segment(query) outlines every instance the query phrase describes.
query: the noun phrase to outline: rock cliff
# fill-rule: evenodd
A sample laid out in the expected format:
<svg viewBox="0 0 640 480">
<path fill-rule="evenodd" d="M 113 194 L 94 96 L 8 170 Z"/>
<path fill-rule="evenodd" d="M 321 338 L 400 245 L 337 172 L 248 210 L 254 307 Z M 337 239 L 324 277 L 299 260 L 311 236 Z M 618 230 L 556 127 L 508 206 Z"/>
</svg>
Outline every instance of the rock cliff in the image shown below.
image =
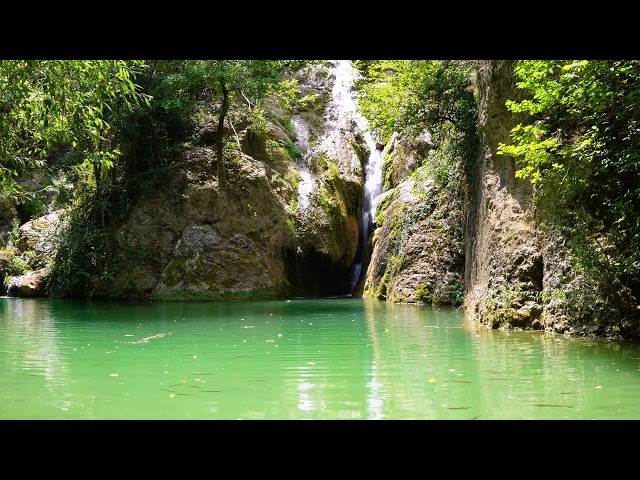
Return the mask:
<svg viewBox="0 0 640 480">
<path fill-rule="evenodd" d="M 465 308 L 475 321 L 493 328 L 510 329 L 538 329 L 561 333 L 615 337 L 639 335 L 629 318 L 620 318 L 620 296 L 607 294 L 611 286 L 606 284 L 607 275 L 594 275 L 577 265 L 573 244 L 585 245 L 585 239 L 578 240 L 562 232 L 554 215 L 553 195 L 538 196 L 530 180 L 516 178 L 515 173 L 520 166 L 515 158 L 497 154 L 498 144 L 510 144 L 510 131 L 515 125 L 533 120 L 508 111 L 505 105 L 506 99 L 519 100 L 522 94 L 517 88 L 513 69 L 514 61 L 478 61 L 477 78 L 479 101 L 479 126 L 481 130 L 481 145 L 476 163 L 470 208 L 468 212 L 465 233 Z"/>
<path fill-rule="evenodd" d="M 226 150 L 227 189 L 221 191 L 211 168 L 215 161 L 215 150 L 210 139 L 215 138 L 215 122 L 203 120 L 196 145 L 186 150 L 168 182 L 138 205 L 118 234 L 122 247 L 141 249 L 146 255 L 126 272 L 134 289 L 158 299 L 209 299 L 276 298 L 286 296 L 318 296 L 350 294 L 350 272 L 357 252 L 362 191 L 362 161 L 355 124 L 340 120 L 341 113 L 331 96 L 336 79 L 331 63 L 315 66 L 300 73 L 304 94 L 316 100 L 290 113 L 272 103 L 268 105 L 268 131 L 261 135 L 237 128 L 239 150 Z"/>
<path fill-rule="evenodd" d="M 417 139 L 402 139 L 393 135 L 384 151 L 385 192 L 378 203 L 376 228 L 372 241 L 372 252 L 364 286 L 364 296 L 395 302 L 459 305 L 464 296 L 463 276 L 464 261 L 463 246 L 463 228 L 465 197 L 465 181 L 460 162 L 432 149 L 427 135 Z"/>
<path fill-rule="evenodd" d="M 532 184 L 528 179 L 515 179 L 515 159 L 496 155 L 499 143 L 509 143 L 510 130 L 523 119 L 508 111 L 505 105 L 507 99 L 514 98 L 518 93 L 516 86 L 512 61 L 479 61 L 478 66 L 479 124 L 481 132 L 481 144 L 476 165 L 475 182 L 472 188 L 472 200 L 467 217 L 465 237 L 465 279 L 466 295 L 465 304 L 470 313 L 478 320 L 496 327 L 509 323 L 514 326 L 529 326 L 540 317 L 541 309 L 532 303 L 536 293 L 542 292 L 543 262 L 538 229 L 535 225 Z M 528 297 L 510 298 L 510 293 L 517 290 L 527 292 Z"/>
</svg>

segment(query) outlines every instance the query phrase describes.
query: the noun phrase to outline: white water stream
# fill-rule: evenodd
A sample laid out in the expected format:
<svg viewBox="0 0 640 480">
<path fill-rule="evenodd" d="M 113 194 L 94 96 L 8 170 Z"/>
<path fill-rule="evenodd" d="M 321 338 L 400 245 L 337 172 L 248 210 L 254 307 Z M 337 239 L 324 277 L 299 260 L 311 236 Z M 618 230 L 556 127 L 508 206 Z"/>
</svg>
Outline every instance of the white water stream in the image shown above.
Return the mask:
<svg viewBox="0 0 640 480">
<path fill-rule="evenodd" d="M 353 83 L 358 79 L 359 75 L 350 61 L 340 60 L 334 64 L 333 72 L 336 78 L 332 94 L 333 102 L 339 107 L 339 111 L 343 113 L 344 117 L 353 119 L 361 132 L 370 153 L 365 165 L 364 194 L 362 224 L 362 239 L 360 260 L 354 267 L 354 271 L 352 283 L 352 289 L 356 286 L 361 274 L 363 256 L 369 236 L 369 231 L 375 220 L 375 213 L 382 190 L 382 170 L 383 156 L 382 151 L 377 149 L 376 143 L 369 131 L 368 121 L 361 115 L 357 111 L 356 95 L 352 88 Z"/>
<path fill-rule="evenodd" d="M 359 78 L 359 74 L 350 60 L 338 60 L 333 62 L 329 74 L 335 76 L 331 100 L 327 107 L 326 123 L 333 128 L 327 128 L 327 134 L 319 141 L 317 149 L 327 152 L 335 153 L 335 145 L 340 143 L 335 135 L 340 135 L 343 130 L 352 128 L 351 121 L 355 122 L 369 150 L 370 155 L 365 164 L 364 180 L 364 192 L 362 222 L 362 241 L 360 246 L 359 261 L 354 267 L 352 283 L 352 291 L 361 276 L 363 255 L 367 245 L 370 229 L 373 225 L 375 212 L 382 190 L 382 168 L 383 158 L 382 151 L 377 149 L 376 143 L 368 130 L 369 126 L 367 120 L 357 112 L 356 94 L 352 88 L 353 83 Z M 302 179 L 298 187 L 298 209 L 303 210 L 309 206 L 309 197 L 314 189 L 314 178 L 312 174 L 309 160 L 313 152 L 309 144 L 309 130 L 305 122 L 297 116 L 293 116 L 292 123 L 298 137 L 296 144 L 303 152 L 302 161 L 299 165 L 299 172 Z"/>
</svg>

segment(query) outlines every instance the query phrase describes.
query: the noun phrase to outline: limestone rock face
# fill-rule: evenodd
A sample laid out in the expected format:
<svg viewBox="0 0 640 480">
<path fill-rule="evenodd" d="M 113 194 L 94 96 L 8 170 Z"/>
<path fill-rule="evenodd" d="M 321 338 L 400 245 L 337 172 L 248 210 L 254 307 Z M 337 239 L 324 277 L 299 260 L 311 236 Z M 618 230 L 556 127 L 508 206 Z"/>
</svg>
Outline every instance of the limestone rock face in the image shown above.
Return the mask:
<svg viewBox="0 0 640 480">
<path fill-rule="evenodd" d="M 525 119 L 508 111 L 505 106 L 507 98 L 518 98 L 512 61 L 481 61 L 478 66 L 479 124 L 481 131 L 481 145 L 475 173 L 476 182 L 472 189 L 472 201 L 468 217 L 465 241 L 466 266 L 465 270 L 466 306 L 475 319 L 496 327 L 505 322 L 505 314 L 488 315 L 486 300 L 493 297 L 502 288 L 511 291 L 527 291 L 533 294 L 542 290 L 543 270 L 542 257 L 538 231 L 535 224 L 532 186 L 530 180 L 515 178 L 516 165 L 513 158 L 496 155 L 499 143 L 510 143 L 510 129 Z M 520 308 L 521 296 L 513 295 L 513 299 L 501 296 L 497 310 Z M 527 320 L 518 315 L 513 317 L 519 325 L 526 324 Z"/>
<path fill-rule="evenodd" d="M 145 251 L 145 259 L 133 266 L 134 283 L 141 290 L 158 298 L 181 299 L 218 299 L 235 294 L 273 297 L 284 294 L 284 252 L 289 243 L 291 234 L 287 222 L 287 200 L 293 193 L 293 189 L 274 168 L 260 161 L 243 159 L 230 172 L 227 190 L 220 192 L 216 181 L 206 172 L 216 154 L 206 146 L 185 152 L 185 158 L 164 187 L 138 205 L 118 235 L 123 250 L 128 245 Z"/>
<path fill-rule="evenodd" d="M 142 294 L 162 299 L 206 299 L 275 298 L 288 295 L 321 296 L 336 293 L 350 293 L 350 273 L 358 251 L 362 198 L 363 172 L 357 125 L 352 121 L 344 120 L 330 98 L 335 79 L 330 73 L 331 64 L 316 66 L 300 74 L 304 92 L 317 98 L 304 108 L 289 112 L 267 101 L 271 113 L 266 132 L 262 134 L 242 130 L 243 124 L 236 125 L 239 151 L 226 153 L 227 188 L 220 190 L 213 166 L 217 160 L 214 143 L 215 123 L 205 115 L 196 144 L 184 152 L 169 180 L 137 205 L 117 234 L 122 251 L 133 248 L 143 252 L 143 260 L 136 260 L 125 274 Z"/>
<path fill-rule="evenodd" d="M 62 226 L 65 219 L 65 210 L 60 209 L 41 217 L 29 221 L 19 227 L 16 246 L 21 252 L 34 251 L 38 259 L 38 264 L 46 264 L 55 254 L 55 247 L 51 241 L 54 232 Z"/>
<path fill-rule="evenodd" d="M 6 284 L 7 294 L 11 296 L 45 296 L 45 275 L 52 263 L 57 253 L 57 246 L 53 237 L 59 229 L 64 228 L 67 219 L 66 210 L 60 209 L 46 215 L 34 219 L 20 226 L 14 244 L 0 251 L 0 281 L 4 282 L 0 291 L 4 291 L 4 284 Z"/>
<path fill-rule="evenodd" d="M 46 269 L 43 268 L 20 276 L 11 278 L 8 283 L 7 288 L 7 295 L 14 297 L 46 297 L 46 286 L 45 282 L 46 278 Z"/>
<path fill-rule="evenodd" d="M 548 200 L 544 203 L 534 201 L 534 190 L 529 179 L 515 178 L 517 166 L 515 159 L 497 154 L 498 143 L 510 144 L 510 130 L 518 124 L 529 121 L 526 117 L 509 112 L 504 105 L 507 98 L 518 100 L 523 93 L 517 89 L 513 72 L 514 61 L 479 61 L 477 73 L 479 98 L 479 124 L 481 131 L 481 147 L 477 162 L 471 203 L 467 218 L 465 237 L 465 268 L 466 306 L 472 319 L 493 328 L 529 328 L 572 333 L 588 328 L 570 314 L 567 306 L 571 304 L 596 313 L 592 321 L 598 323 L 598 316 L 611 316 L 615 309 L 607 305 L 602 286 L 588 280 L 571 268 L 571 254 L 566 240 L 549 219 L 554 206 Z"/>
<path fill-rule="evenodd" d="M 464 263 L 462 238 L 463 204 L 463 192 L 459 190 L 462 178 L 454 178 L 446 185 L 437 182 L 425 169 L 413 168 L 408 169 L 407 165 L 419 165 L 427 154 L 426 148 L 422 154 L 422 158 L 415 158 L 414 153 L 422 146 L 415 140 L 402 140 L 394 136 L 387 147 L 385 165 L 393 164 L 396 168 L 388 167 L 388 185 L 395 186 L 385 192 L 378 205 L 378 219 L 382 221 L 377 227 L 373 239 L 373 249 L 366 277 L 363 296 L 387 300 L 393 302 L 408 302 L 438 304 L 460 304 L 464 292 L 462 280 Z"/>
</svg>

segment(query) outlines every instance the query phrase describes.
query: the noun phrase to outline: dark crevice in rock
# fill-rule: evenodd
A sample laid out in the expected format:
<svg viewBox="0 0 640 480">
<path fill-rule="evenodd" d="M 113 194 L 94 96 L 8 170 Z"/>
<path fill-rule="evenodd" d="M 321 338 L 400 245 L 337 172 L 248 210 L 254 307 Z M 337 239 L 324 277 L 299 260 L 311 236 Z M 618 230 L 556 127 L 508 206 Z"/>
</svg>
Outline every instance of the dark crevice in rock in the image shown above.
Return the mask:
<svg viewBox="0 0 640 480">
<path fill-rule="evenodd" d="M 312 250 L 301 254 L 291 249 L 285 252 L 285 273 L 287 281 L 293 286 L 296 296 L 314 298 L 347 295 L 351 294 L 351 284 L 352 268 L 341 263 L 334 262 L 324 254 Z"/>
</svg>

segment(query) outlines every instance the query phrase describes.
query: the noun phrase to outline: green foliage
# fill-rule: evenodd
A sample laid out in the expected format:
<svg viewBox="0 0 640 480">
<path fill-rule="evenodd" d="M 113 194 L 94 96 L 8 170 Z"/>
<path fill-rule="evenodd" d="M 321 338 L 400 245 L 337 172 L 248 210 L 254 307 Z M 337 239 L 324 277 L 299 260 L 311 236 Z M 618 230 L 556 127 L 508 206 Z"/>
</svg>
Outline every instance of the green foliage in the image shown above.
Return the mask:
<svg viewBox="0 0 640 480">
<path fill-rule="evenodd" d="M 44 188 L 44 189 L 34 192 L 25 193 L 25 195 L 21 197 L 21 203 L 23 211 L 24 219 L 26 221 L 48 214 L 48 199 L 47 192 L 48 188 Z"/>
<path fill-rule="evenodd" d="M 446 293 L 451 300 L 451 304 L 455 306 L 463 305 L 465 292 L 464 284 L 460 279 L 455 279 L 453 282 L 442 287 L 446 292 Z M 420 283 L 415 290 L 416 297 L 420 302 L 428 304 L 435 305 L 438 303 L 437 287 Z"/>
<path fill-rule="evenodd" d="M 416 287 L 415 294 L 419 301 L 424 303 L 431 304 L 435 303 L 435 289 L 432 289 L 431 286 L 424 284 L 420 284 Z"/>
<path fill-rule="evenodd" d="M 52 297 L 71 297 L 90 298 L 94 296 L 95 290 L 93 282 L 100 274 L 108 270 L 108 265 L 99 223 L 94 219 L 89 202 L 85 200 L 70 211 L 69 223 L 66 229 L 61 230 L 58 237 L 52 239 L 57 245 L 57 254 L 48 276 L 47 294 Z"/>
<path fill-rule="evenodd" d="M 27 262 L 19 256 L 15 256 L 11 258 L 11 263 L 13 268 L 17 275 L 21 275 L 27 272 Z"/>
<path fill-rule="evenodd" d="M 290 109 L 300 101 L 298 85 L 297 80 L 284 74 L 303 67 L 308 61 L 266 60 L 202 60 L 189 62 L 186 66 L 192 73 L 192 78 L 197 78 L 197 83 L 204 92 L 208 92 L 214 99 L 221 99 L 222 87 L 226 88 L 239 99 L 238 107 L 243 106 L 250 110 L 260 111 L 264 99 L 268 97 L 274 98 L 284 109 Z"/>
<path fill-rule="evenodd" d="M 290 139 L 286 138 L 280 142 L 281 147 L 286 154 L 288 158 L 293 159 L 297 159 L 302 157 L 303 153 Z"/>
<path fill-rule="evenodd" d="M 11 222 L 11 227 L 9 233 L 8 242 L 8 246 L 15 245 L 17 243 L 19 235 L 19 230 L 20 224 L 17 218 L 14 217 Z"/>
<path fill-rule="evenodd" d="M 449 285 L 449 292 L 451 296 L 453 305 L 461 305 L 464 303 L 465 295 L 465 286 L 463 280 L 456 279 L 453 283 Z"/>
<path fill-rule="evenodd" d="M 518 62 L 515 68 L 519 88 L 525 92 L 524 100 L 507 102 L 507 108 L 516 113 L 525 113 L 528 119 L 514 128 L 511 137 L 512 143 L 499 145 L 499 153 L 516 158 L 519 166 L 515 176 L 528 179 L 537 185 L 537 193 L 540 201 L 552 206 L 552 220 L 569 240 L 574 260 L 587 276 L 607 290 L 606 296 L 620 306 L 619 316 L 639 315 L 635 310 L 636 298 L 640 298 L 640 146 L 640 60 L 529 60 Z"/>
<path fill-rule="evenodd" d="M 447 138 L 456 138 L 456 143 L 464 157 L 470 157 L 475 154 L 478 143 L 477 120 L 477 98 L 472 82 L 474 63 L 465 61 L 437 60 L 394 60 L 390 61 L 370 61 L 357 63 L 357 68 L 365 75 L 359 85 L 358 108 L 368 120 L 374 133 L 381 142 L 386 143 L 393 133 L 397 132 L 416 137 L 428 129 L 436 147 Z"/>
<path fill-rule="evenodd" d="M 19 230 L 20 225 L 17 219 L 13 217 L 8 240 L 6 246 L 0 249 L 0 276 L 6 288 L 9 280 L 14 277 L 22 275 L 30 271 L 35 267 L 40 267 L 40 265 L 36 265 L 35 252 L 33 251 L 20 252 L 16 246 L 18 242 Z"/>
<path fill-rule="evenodd" d="M 217 169 L 219 187 L 223 188 L 226 182 L 224 150 L 225 146 L 225 125 L 229 125 L 236 136 L 236 145 L 240 144 L 235 126 L 239 122 L 248 121 L 247 132 L 255 134 L 266 131 L 265 114 L 263 108 L 263 100 L 268 97 L 288 110 L 300 100 L 297 82 L 294 77 L 286 75 L 293 69 L 301 68 L 305 61 L 262 60 L 196 60 L 183 62 L 172 66 L 179 72 L 177 85 L 188 85 L 187 91 L 195 91 L 199 99 L 209 98 L 218 105 L 218 123 L 216 131 Z"/>
<path fill-rule="evenodd" d="M 118 250 L 108 248 L 109 245 L 118 245 L 113 228 L 103 231 L 99 214 L 100 206 L 96 204 L 90 191 L 86 191 L 74 201 L 69 211 L 69 220 L 65 228 L 59 230 L 50 241 L 55 244 L 56 255 L 49 270 L 47 278 L 47 294 L 55 298 L 121 298 L 127 296 L 134 296 L 139 293 L 131 275 L 135 263 L 148 259 L 146 252 L 137 247 L 125 244 Z"/>
<path fill-rule="evenodd" d="M 2 60 L 0 64 L 0 163 L 0 193 L 17 201 L 23 191 L 15 178 L 27 174 L 32 170 L 46 168 L 47 155 L 66 146 L 81 151 L 82 161 L 109 170 L 120 151 L 110 143 L 109 113 L 113 108 L 128 109 L 145 97 L 133 81 L 137 69 L 143 65 L 136 61 L 94 60 Z"/>
</svg>

